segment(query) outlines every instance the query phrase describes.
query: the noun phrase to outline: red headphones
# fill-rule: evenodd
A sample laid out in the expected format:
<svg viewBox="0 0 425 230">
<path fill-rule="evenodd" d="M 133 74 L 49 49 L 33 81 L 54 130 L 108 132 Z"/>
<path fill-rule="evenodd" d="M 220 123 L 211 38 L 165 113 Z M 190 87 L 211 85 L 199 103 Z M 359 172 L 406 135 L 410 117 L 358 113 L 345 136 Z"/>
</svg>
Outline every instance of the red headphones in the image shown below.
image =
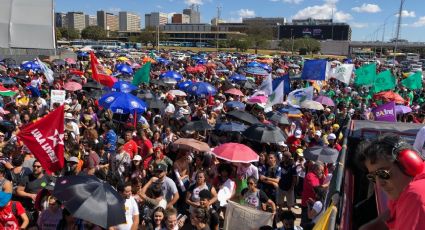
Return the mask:
<svg viewBox="0 0 425 230">
<path fill-rule="evenodd" d="M 399 151 L 397 150 L 402 147 L 409 146 L 408 144 L 402 141 L 394 145 L 392 152 L 392 153 L 400 167 L 405 174 L 413 177 L 423 172 L 425 166 L 424 161 L 418 152 L 410 148 L 403 149 Z"/>
</svg>

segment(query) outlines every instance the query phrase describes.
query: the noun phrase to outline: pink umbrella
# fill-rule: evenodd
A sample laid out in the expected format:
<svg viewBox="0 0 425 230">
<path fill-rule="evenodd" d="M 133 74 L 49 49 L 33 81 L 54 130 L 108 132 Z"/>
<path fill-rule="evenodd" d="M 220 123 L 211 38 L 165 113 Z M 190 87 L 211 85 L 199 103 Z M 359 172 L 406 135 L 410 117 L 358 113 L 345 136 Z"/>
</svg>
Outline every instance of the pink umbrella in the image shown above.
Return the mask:
<svg viewBox="0 0 425 230">
<path fill-rule="evenodd" d="M 213 149 L 212 152 L 216 157 L 230 162 L 248 163 L 252 162 L 256 162 L 259 160 L 259 156 L 257 153 L 247 146 L 242 144 L 237 143 L 233 143 L 229 142 L 231 143 L 226 143 L 219 146 Z"/>
<path fill-rule="evenodd" d="M 66 58 L 63 60 L 69 64 L 76 64 L 76 61 L 72 58 Z"/>
<path fill-rule="evenodd" d="M 64 84 L 64 89 L 70 91 L 77 91 L 82 89 L 82 85 L 76 82 L 70 81 Z"/>
<path fill-rule="evenodd" d="M 133 63 L 131 66 L 131 68 L 137 69 L 142 67 L 141 66 L 141 65 L 137 63 Z"/>
<path fill-rule="evenodd" d="M 253 103 L 258 103 L 262 104 L 267 102 L 268 98 L 267 96 L 260 95 L 258 96 L 254 96 L 249 98 L 248 101 L 248 102 Z"/>
<path fill-rule="evenodd" d="M 226 91 L 225 92 L 225 93 L 234 95 L 239 96 L 244 96 L 244 95 L 240 90 L 235 88 L 232 88 Z"/>
<path fill-rule="evenodd" d="M 331 106 L 331 107 L 335 106 L 335 105 L 332 99 L 328 97 L 324 96 L 319 96 L 313 100 L 320 103 L 323 105 Z"/>
</svg>

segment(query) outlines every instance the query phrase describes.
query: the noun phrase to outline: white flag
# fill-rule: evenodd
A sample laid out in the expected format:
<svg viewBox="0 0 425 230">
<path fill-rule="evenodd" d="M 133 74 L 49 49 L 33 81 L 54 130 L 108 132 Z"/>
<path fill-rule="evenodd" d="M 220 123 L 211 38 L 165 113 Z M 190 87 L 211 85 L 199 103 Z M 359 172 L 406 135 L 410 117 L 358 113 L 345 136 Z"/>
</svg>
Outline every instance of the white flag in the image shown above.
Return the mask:
<svg viewBox="0 0 425 230">
<path fill-rule="evenodd" d="M 37 59 L 36 59 L 41 69 L 41 70 L 45 76 L 47 80 L 50 85 L 52 84 L 54 80 L 53 75 L 54 74 L 52 70 L 48 68 L 46 64 L 44 63 L 37 57 Z"/>
<path fill-rule="evenodd" d="M 311 85 L 310 87 L 299 89 L 293 91 L 288 94 L 287 102 L 291 105 L 297 108 L 299 108 L 301 103 L 302 102 L 306 100 L 313 100 L 313 95 L 314 89 Z"/>
<path fill-rule="evenodd" d="M 259 87 L 259 90 L 263 91 L 267 95 L 269 95 L 273 93 L 272 80 L 272 75 L 270 74 L 265 78 L 267 79 L 264 79 L 262 83 Z"/>
<path fill-rule="evenodd" d="M 284 81 L 281 81 L 280 83 L 273 92 L 268 98 L 268 101 L 265 107 L 265 112 L 271 111 L 272 106 L 276 104 L 283 103 L 284 97 Z"/>
<path fill-rule="evenodd" d="M 329 78 L 334 78 L 346 84 L 349 84 L 353 72 L 354 66 L 354 64 L 340 64 L 340 65 L 335 67 L 335 68 L 330 69 L 328 73 Z"/>
</svg>

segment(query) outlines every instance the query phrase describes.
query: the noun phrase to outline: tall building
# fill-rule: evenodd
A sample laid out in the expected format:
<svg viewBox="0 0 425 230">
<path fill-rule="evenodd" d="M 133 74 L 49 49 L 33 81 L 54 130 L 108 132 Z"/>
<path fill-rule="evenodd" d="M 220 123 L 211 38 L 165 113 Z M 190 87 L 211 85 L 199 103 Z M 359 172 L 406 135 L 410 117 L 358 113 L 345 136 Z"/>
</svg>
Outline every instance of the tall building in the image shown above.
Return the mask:
<svg viewBox="0 0 425 230">
<path fill-rule="evenodd" d="M 153 12 L 149 14 L 145 14 L 145 28 L 150 27 L 156 27 L 160 25 L 164 25 L 168 23 L 168 15 L 165 13 L 157 12 Z"/>
<path fill-rule="evenodd" d="M 190 23 L 190 17 L 189 15 L 177 13 L 178 14 L 173 14 L 172 19 L 172 23 L 175 24 L 186 24 Z"/>
<path fill-rule="evenodd" d="M 85 23 L 87 27 L 90 26 L 97 26 L 97 17 L 93 15 L 85 15 Z"/>
<path fill-rule="evenodd" d="M 140 31 L 140 24 L 141 20 L 140 16 L 134 13 L 126 12 L 119 12 L 119 31 Z"/>
<path fill-rule="evenodd" d="M 114 13 L 106 13 L 106 22 L 107 26 L 106 30 L 111 31 L 118 31 L 119 29 L 119 18 L 118 16 L 113 14 Z"/>
<path fill-rule="evenodd" d="M 200 17 L 199 6 L 196 6 L 193 4 L 190 9 L 185 9 L 183 10 L 183 14 L 189 15 L 190 19 L 190 23 L 193 24 L 197 24 L 201 23 Z"/>
<path fill-rule="evenodd" d="M 106 14 L 106 12 L 102 10 L 101 11 L 97 11 L 97 25 L 105 30 L 107 29 Z"/>
<path fill-rule="evenodd" d="M 64 13 L 57 12 L 56 14 L 55 12 L 55 27 L 61 27 L 66 28 L 67 26 L 67 20 L 66 15 L 68 14 Z"/>
<path fill-rule="evenodd" d="M 86 26 L 85 21 L 85 16 L 83 12 L 68 12 L 66 16 L 68 28 L 71 28 L 79 31 L 83 30 Z"/>
</svg>

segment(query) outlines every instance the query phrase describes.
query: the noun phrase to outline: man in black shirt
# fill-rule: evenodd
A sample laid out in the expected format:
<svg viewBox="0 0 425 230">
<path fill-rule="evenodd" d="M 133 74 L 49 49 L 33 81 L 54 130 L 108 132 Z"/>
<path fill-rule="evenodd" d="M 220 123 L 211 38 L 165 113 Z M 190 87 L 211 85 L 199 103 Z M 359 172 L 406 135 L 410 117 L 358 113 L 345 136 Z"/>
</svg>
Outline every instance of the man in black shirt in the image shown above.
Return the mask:
<svg viewBox="0 0 425 230">
<path fill-rule="evenodd" d="M 200 202 L 200 203 L 199 207 L 202 208 L 207 209 L 209 214 L 209 223 L 208 223 L 211 230 L 218 230 L 219 228 L 219 216 L 215 209 L 212 208 L 210 203 L 209 202 L 211 199 L 211 192 L 208 190 L 204 189 L 199 192 Z"/>
<path fill-rule="evenodd" d="M 295 199 L 294 188 L 297 183 L 297 174 L 294 159 L 293 161 L 292 155 L 288 150 L 282 153 L 281 172 L 279 183 L 278 182 L 279 188 L 277 194 L 277 204 L 281 210 L 284 205 L 284 200 L 286 196 L 286 205 L 289 211 L 293 207 L 295 203 Z"/>
</svg>

